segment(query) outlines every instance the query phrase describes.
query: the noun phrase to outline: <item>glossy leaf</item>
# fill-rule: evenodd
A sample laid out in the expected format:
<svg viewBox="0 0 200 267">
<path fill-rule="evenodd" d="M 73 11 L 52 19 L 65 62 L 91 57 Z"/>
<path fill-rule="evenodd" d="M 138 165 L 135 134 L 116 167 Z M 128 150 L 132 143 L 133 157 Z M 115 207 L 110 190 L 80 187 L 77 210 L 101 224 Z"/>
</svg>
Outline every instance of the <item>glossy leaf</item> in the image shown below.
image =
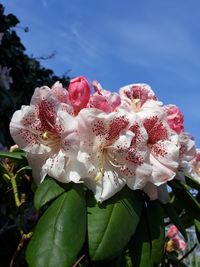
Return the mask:
<svg viewBox="0 0 200 267">
<path fill-rule="evenodd" d="M 40 219 L 33 234 L 33 236 L 28 245 L 26 253 L 26 257 L 29 267 L 53 267 L 57 266 L 62 267 L 71 267 L 76 260 L 85 240 L 86 224 L 86 210 L 84 193 L 81 185 L 74 185 L 69 191 L 62 194 L 53 202 Z"/>
<path fill-rule="evenodd" d="M 199 209 L 200 211 L 200 205 L 198 201 L 192 195 L 187 189 L 185 185 L 181 184 L 179 181 L 173 180 L 174 181 L 170 181 L 169 184 L 173 191 L 177 197 L 177 198 L 181 199 L 185 209 L 191 212 L 192 216 L 197 219 L 200 220 L 200 214 Z"/>
<path fill-rule="evenodd" d="M 25 156 L 25 152 L 21 150 L 13 152 L 5 151 L 0 151 L 0 157 L 5 158 L 15 159 L 19 160 L 24 158 Z"/>
<path fill-rule="evenodd" d="M 164 209 L 171 221 L 171 223 L 175 224 L 178 229 L 185 239 L 186 241 L 187 239 L 187 234 L 185 230 L 184 226 L 177 212 L 174 208 L 172 204 L 170 203 L 166 203 L 168 204 L 163 204 Z"/>
<path fill-rule="evenodd" d="M 90 256 L 93 261 L 106 260 L 112 259 L 118 255 L 125 247 L 134 233 L 138 224 L 142 206 L 142 202 L 140 196 L 137 191 L 132 191 L 127 188 L 125 188 L 109 200 L 99 204 L 96 202 L 92 193 L 88 194 L 88 234 L 89 250 Z"/>
<path fill-rule="evenodd" d="M 147 267 L 147 263 L 148 263 L 148 267 L 153 267 L 151 253 L 151 239 L 149 229 L 147 216 L 146 211 L 146 207 L 144 206 L 140 219 L 140 221 L 135 233 L 131 240 L 131 241 L 129 245 L 129 251 L 132 262 L 134 267 Z"/>
<path fill-rule="evenodd" d="M 34 198 L 34 204 L 35 208 L 39 210 L 40 208 L 50 201 L 57 197 L 64 192 L 64 189 L 60 186 L 58 184 L 55 180 L 51 179 L 45 179 L 38 187 L 35 193 Z"/>
<path fill-rule="evenodd" d="M 155 201 L 149 201 L 147 205 L 147 220 L 148 222 L 151 239 L 151 256 L 153 264 L 156 264 L 156 266 L 161 262 L 164 251 L 165 238 L 165 234 L 164 221 L 162 207 L 159 201 L 157 200 L 153 200 Z"/>
<path fill-rule="evenodd" d="M 194 224 L 194 218 L 192 213 L 187 210 L 183 210 L 182 214 L 181 214 L 180 218 L 183 224 L 185 229 L 192 227 Z"/>
<path fill-rule="evenodd" d="M 185 181 L 186 185 L 187 185 L 194 189 L 200 190 L 200 183 L 196 181 L 191 177 L 189 175 L 185 175 Z"/>
</svg>

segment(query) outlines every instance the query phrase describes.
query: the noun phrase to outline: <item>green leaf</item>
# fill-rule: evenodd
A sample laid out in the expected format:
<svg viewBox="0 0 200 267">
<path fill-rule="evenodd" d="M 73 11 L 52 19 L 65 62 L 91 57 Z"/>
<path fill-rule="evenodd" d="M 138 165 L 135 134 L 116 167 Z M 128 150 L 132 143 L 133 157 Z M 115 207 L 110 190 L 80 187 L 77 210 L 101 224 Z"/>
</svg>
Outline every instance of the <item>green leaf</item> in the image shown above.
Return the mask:
<svg viewBox="0 0 200 267">
<path fill-rule="evenodd" d="M 182 215 L 181 213 L 180 218 L 183 224 L 185 229 L 187 229 L 193 226 L 194 224 L 194 219 L 193 214 L 189 211 L 184 209 L 182 212 Z"/>
<path fill-rule="evenodd" d="M 200 183 L 196 181 L 191 177 L 189 175 L 185 175 L 185 181 L 186 185 L 190 186 L 191 188 L 196 189 L 200 191 Z"/>
<path fill-rule="evenodd" d="M 165 237 L 165 233 L 164 222 L 162 206 L 158 200 L 153 200 L 155 201 L 149 201 L 147 205 L 147 217 L 149 228 L 151 240 L 151 254 L 152 262 L 155 264 L 159 264 L 161 261 L 164 253 Z"/>
<path fill-rule="evenodd" d="M 200 205 L 199 203 L 192 195 L 187 189 L 185 185 L 181 184 L 179 181 L 175 180 L 169 182 L 169 185 L 172 189 L 174 193 L 181 201 L 183 203 L 183 207 L 187 210 L 192 213 L 193 218 L 200 220 Z"/>
<path fill-rule="evenodd" d="M 21 150 L 14 152 L 4 151 L 0 151 L 0 157 L 6 158 L 15 159 L 19 160 L 24 158 L 25 156 L 25 152 Z"/>
<path fill-rule="evenodd" d="M 38 210 L 47 203 L 57 197 L 64 192 L 64 189 L 60 186 L 59 186 L 55 180 L 51 179 L 45 179 L 38 187 L 35 193 L 34 198 L 34 205 L 37 210 Z"/>
<path fill-rule="evenodd" d="M 93 261 L 108 260 L 113 258 L 117 256 L 125 247 L 134 233 L 138 224 L 142 206 L 142 201 L 138 192 L 131 190 L 127 188 L 124 188 L 112 198 L 100 204 L 97 203 L 92 193 L 88 193 L 88 234 L 89 250 L 90 256 Z"/>
<path fill-rule="evenodd" d="M 199 243 L 200 243 L 200 221 L 199 221 L 195 219 L 194 222 L 196 233 L 197 238 Z"/>
<path fill-rule="evenodd" d="M 143 210 L 140 219 L 140 221 L 135 233 L 131 240 L 129 244 L 129 253 L 134 267 L 147 267 L 147 263 L 148 263 L 148 267 L 153 267 L 151 255 L 151 240 L 148 223 L 147 218 L 146 208 L 144 205 Z"/>
<path fill-rule="evenodd" d="M 187 234 L 185 230 L 184 226 L 177 212 L 174 208 L 172 204 L 170 203 L 166 203 L 168 204 L 163 204 L 164 209 L 171 221 L 175 226 L 176 224 L 176 226 L 187 242 Z"/>
<path fill-rule="evenodd" d="M 29 267 L 53 267 L 57 266 L 62 267 L 71 267 L 76 260 L 85 240 L 86 224 L 86 210 L 84 193 L 81 185 L 74 185 L 69 191 L 62 194 L 53 202 L 40 219 L 36 227 L 31 240 L 28 245 L 26 252 L 26 257 Z"/>
</svg>

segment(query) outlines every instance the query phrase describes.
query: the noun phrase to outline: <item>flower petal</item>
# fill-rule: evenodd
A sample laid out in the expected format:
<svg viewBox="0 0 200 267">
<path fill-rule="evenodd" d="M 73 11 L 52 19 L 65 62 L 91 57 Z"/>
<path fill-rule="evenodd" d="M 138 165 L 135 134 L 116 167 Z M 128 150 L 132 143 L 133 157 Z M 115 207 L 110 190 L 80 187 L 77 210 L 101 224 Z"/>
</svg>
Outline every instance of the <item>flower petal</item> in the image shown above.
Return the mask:
<svg viewBox="0 0 200 267">
<path fill-rule="evenodd" d="M 12 119 L 10 123 L 10 129 L 11 135 L 14 141 L 18 144 L 20 148 L 28 152 L 40 154 L 46 153 L 50 151 L 52 149 L 47 145 L 46 145 L 40 141 L 42 133 L 40 129 L 41 127 L 41 123 L 37 115 L 36 110 L 34 106 L 22 106 L 21 110 L 16 111 L 13 115 Z"/>
<path fill-rule="evenodd" d="M 125 179 L 123 179 L 119 178 L 117 173 L 112 170 L 108 170 L 104 172 L 104 174 L 99 181 L 95 181 L 91 179 L 84 179 L 85 184 L 87 185 L 89 189 L 91 189 L 94 193 L 95 197 L 97 201 L 102 202 L 107 199 L 111 197 L 122 189 L 126 182 Z"/>
</svg>

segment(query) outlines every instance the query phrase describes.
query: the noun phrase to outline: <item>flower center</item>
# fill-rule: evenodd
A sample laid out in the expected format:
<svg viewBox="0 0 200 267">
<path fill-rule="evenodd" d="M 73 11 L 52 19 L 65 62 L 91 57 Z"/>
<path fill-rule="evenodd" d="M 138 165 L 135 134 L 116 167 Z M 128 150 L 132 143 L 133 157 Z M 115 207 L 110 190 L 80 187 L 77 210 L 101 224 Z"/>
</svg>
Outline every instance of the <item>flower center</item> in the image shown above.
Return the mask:
<svg viewBox="0 0 200 267">
<path fill-rule="evenodd" d="M 42 142 L 46 145 L 48 144 L 48 146 L 52 147 L 50 148 L 57 147 L 60 143 L 60 138 L 58 134 L 50 132 L 51 131 L 45 130 L 47 131 L 44 131 L 41 135 Z"/>
<path fill-rule="evenodd" d="M 95 181 L 98 182 L 100 181 L 104 174 L 103 168 L 102 170 L 100 167 L 99 171 L 98 171 L 96 176 L 95 177 Z"/>
<path fill-rule="evenodd" d="M 47 141 L 50 137 L 49 133 L 50 132 L 47 131 L 43 132 L 41 136 L 43 140 Z"/>
<path fill-rule="evenodd" d="M 139 99 L 133 99 L 132 102 L 132 108 L 134 112 L 139 112 L 141 109 L 141 100 Z"/>
<path fill-rule="evenodd" d="M 98 182 L 104 175 L 104 170 L 105 164 L 107 153 L 106 149 L 107 148 L 104 147 L 100 148 L 99 154 L 98 159 L 99 157 L 99 166 L 96 177 L 95 176 L 95 181 Z"/>
<path fill-rule="evenodd" d="M 43 132 L 41 136 L 44 141 L 47 141 L 51 139 L 55 139 L 56 135 L 55 137 L 55 134 L 49 131 L 44 131 L 46 132 Z"/>
<path fill-rule="evenodd" d="M 105 166 L 106 162 L 112 166 L 114 168 L 122 168 L 122 166 L 121 164 L 117 164 L 116 160 L 111 151 L 109 151 L 109 147 L 105 146 L 106 147 L 101 148 L 99 154 L 99 167 L 97 173 L 95 177 L 95 181 L 98 182 L 104 176 L 105 170 Z"/>
</svg>

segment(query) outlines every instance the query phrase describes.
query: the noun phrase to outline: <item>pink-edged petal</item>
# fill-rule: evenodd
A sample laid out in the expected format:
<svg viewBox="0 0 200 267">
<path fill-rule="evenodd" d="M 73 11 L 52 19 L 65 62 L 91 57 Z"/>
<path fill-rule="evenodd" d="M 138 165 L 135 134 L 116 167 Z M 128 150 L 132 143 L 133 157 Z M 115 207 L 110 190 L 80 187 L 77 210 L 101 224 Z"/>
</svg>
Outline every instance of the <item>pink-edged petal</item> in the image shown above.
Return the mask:
<svg viewBox="0 0 200 267">
<path fill-rule="evenodd" d="M 52 95 L 51 90 L 48 86 L 44 86 L 40 87 L 37 87 L 35 90 L 33 95 L 31 99 L 31 103 L 29 104 L 33 105 L 36 105 L 41 102 L 41 101 L 46 99 L 50 97 Z"/>
<path fill-rule="evenodd" d="M 98 93 L 100 95 L 103 90 L 103 89 L 100 83 L 96 80 L 95 79 L 92 83 L 93 86 L 96 93 Z"/>
<path fill-rule="evenodd" d="M 95 92 L 90 98 L 88 106 L 90 107 L 97 108 L 103 111 L 108 113 L 114 111 L 119 107 L 121 103 L 121 99 L 118 93 L 111 93 L 110 91 L 104 90 L 98 81 L 93 81 L 92 85 L 93 84 Z"/>
<path fill-rule="evenodd" d="M 69 99 L 68 92 L 64 87 L 63 89 L 62 82 L 61 84 L 58 80 L 52 87 L 51 89 L 51 93 L 55 96 L 60 103 L 64 103 L 69 104 Z"/>
<path fill-rule="evenodd" d="M 103 96 L 98 94 L 95 94 L 91 96 L 89 102 L 89 107 L 92 108 L 96 108 L 105 112 L 108 113 L 112 111 L 110 104 L 107 99 Z"/>
<path fill-rule="evenodd" d="M 149 85 L 147 84 L 137 83 L 139 84 L 131 84 L 120 88 L 119 92 L 123 103 L 127 105 L 131 106 L 133 101 L 135 100 L 139 100 L 142 106 L 145 102 L 146 102 L 150 100 L 157 100 L 155 94 Z"/>
<path fill-rule="evenodd" d="M 164 106 L 165 111 L 167 115 L 167 121 L 171 129 L 175 131 L 178 135 L 179 134 L 184 131 L 184 116 L 180 109 L 177 106 L 173 105 L 168 105 Z"/>
<path fill-rule="evenodd" d="M 109 100 L 111 104 L 112 110 L 113 111 L 117 109 L 120 105 L 121 103 L 121 99 L 119 95 L 120 94 L 115 93 L 111 93 L 109 97 Z"/>
</svg>

